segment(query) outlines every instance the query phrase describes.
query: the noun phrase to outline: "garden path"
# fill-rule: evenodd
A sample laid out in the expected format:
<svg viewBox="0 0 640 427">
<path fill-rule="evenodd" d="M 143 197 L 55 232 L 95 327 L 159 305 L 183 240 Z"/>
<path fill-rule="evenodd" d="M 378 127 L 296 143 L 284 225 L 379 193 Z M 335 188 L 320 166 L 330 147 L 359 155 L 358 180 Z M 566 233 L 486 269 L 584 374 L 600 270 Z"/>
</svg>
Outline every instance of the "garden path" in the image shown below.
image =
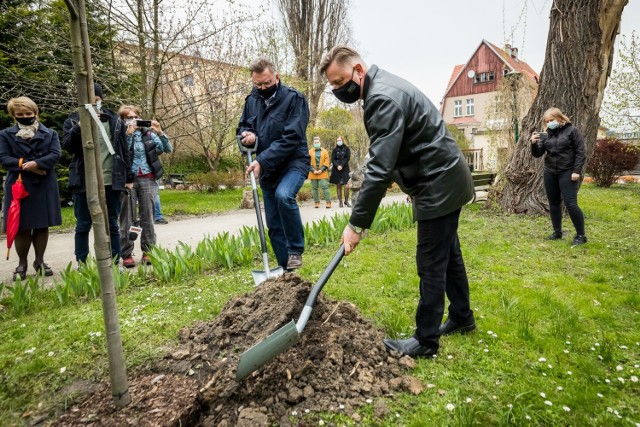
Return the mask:
<svg viewBox="0 0 640 427">
<path fill-rule="evenodd" d="M 257 226 L 256 222 L 255 209 L 238 209 L 219 215 L 210 215 L 170 219 L 169 225 L 156 225 L 157 242 L 161 246 L 168 249 L 174 249 L 180 241 L 194 248 L 207 235 L 214 236 L 223 232 L 236 233 L 244 226 Z M 74 248 L 74 235 L 73 231 L 61 233 L 51 233 L 45 256 L 45 261 L 54 271 L 54 278 L 46 278 L 46 284 L 48 287 L 64 268 L 72 261 L 75 265 Z M 302 219 L 305 224 L 326 217 L 330 217 L 339 212 L 349 212 L 350 208 L 340 208 L 334 203 L 333 208 L 327 209 L 323 207 L 315 209 L 312 202 L 303 202 L 300 207 Z M 9 261 L 1 260 L 0 265 L 0 282 L 8 283 L 12 281 L 13 270 L 17 264 L 17 257 L 13 248 Z M 383 204 L 405 201 L 406 195 L 402 193 L 388 195 L 383 200 Z M 134 252 L 137 263 L 142 255 L 137 240 Z M 31 265 L 33 262 L 33 249 L 29 255 L 29 275 L 35 274 Z M 93 233 L 90 233 L 90 246 L 93 254 Z M 1 247 L 5 247 L 5 240 L 3 235 Z"/>
</svg>

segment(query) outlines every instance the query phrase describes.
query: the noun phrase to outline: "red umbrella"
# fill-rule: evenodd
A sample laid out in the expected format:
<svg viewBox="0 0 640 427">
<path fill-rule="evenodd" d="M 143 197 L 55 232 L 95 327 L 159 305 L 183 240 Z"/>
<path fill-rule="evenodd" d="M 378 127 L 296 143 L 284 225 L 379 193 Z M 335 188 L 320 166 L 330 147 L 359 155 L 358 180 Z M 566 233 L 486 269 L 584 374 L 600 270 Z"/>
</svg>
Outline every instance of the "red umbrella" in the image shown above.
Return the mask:
<svg viewBox="0 0 640 427">
<path fill-rule="evenodd" d="M 20 219 L 20 200 L 28 196 L 29 195 L 26 190 L 22 181 L 21 173 L 20 173 L 15 183 L 13 183 L 11 188 L 12 200 L 7 215 L 6 229 L 7 245 L 7 254 L 6 259 L 9 260 L 10 249 L 14 241 L 18 231 Z M 22 159 L 20 159 L 18 167 L 22 167 Z"/>
</svg>

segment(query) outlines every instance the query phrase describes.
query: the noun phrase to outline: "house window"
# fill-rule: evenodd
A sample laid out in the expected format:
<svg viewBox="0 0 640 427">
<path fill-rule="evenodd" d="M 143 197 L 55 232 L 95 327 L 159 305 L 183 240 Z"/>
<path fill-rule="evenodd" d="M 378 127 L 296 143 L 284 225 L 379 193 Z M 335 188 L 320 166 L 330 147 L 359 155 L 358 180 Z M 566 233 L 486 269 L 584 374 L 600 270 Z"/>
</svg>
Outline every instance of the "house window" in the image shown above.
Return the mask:
<svg viewBox="0 0 640 427">
<path fill-rule="evenodd" d="M 193 75 L 189 75 L 184 77 L 184 85 L 189 87 L 194 86 L 194 79 Z"/>
<path fill-rule="evenodd" d="M 457 100 L 455 101 L 454 102 L 454 117 L 458 117 L 462 116 L 462 102 L 461 100 Z"/>
<path fill-rule="evenodd" d="M 505 75 L 509 74 L 510 70 L 506 68 L 504 69 L 503 70 L 503 76 L 507 76 Z"/>
<path fill-rule="evenodd" d="M 494 70 L 489 72 L 485 72 L 476 74 L 475 77 L 474 82 L 477 83 L 481 83 L 490 82 L 495 80 L 495 74 Z"/>
<path fill-rule="evenodd" d="M 477 133 L 477 128 L 471 128 L 471 134 L 474 135 Z"/>
<path fill-rule="evenodd" d="M 472 98 L 466 100 L 466 115 L 469 116 L 473 116 L 474 114 L 474 99 Z"/>
</svg>

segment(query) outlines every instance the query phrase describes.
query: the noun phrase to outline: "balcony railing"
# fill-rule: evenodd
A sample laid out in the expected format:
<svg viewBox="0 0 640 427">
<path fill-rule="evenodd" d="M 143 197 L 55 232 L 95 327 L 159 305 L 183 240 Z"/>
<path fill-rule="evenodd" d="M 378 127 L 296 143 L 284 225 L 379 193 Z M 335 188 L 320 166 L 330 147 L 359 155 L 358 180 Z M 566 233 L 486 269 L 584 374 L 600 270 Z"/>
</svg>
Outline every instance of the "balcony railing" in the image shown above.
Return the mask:
<svg viewBox="0 0 640 427">
<path fill-rule="evenodd" d="M 478 149 L 468 149 L 462 150 L 464 156 L 468 164 L 471 171 L 484 171 L 483 150 L 482 148 Z"/>
</svg>

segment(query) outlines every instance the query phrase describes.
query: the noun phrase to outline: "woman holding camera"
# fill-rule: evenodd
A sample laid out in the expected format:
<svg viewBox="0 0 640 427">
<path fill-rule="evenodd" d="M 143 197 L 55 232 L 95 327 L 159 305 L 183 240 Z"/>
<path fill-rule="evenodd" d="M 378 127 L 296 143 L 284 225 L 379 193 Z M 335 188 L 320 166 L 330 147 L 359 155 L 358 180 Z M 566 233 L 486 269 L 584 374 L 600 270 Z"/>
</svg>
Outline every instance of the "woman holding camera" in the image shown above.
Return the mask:
<svg viewBox="0 0 640 427">
<path fill-rule="evenodd" d="M 143 253 L 141 261 L 144 264 L 150 264 L 150 258 L 148 252 L 156 242 L 156 236 L 154 228 L 154 205 L 158 188 L 156 180 L 162 177 L 163 173 L 162 165 L 159 159 L 159 154 L 171 152 L 173 148 L 168 138 L 164 133 L 159 123 L 155 120 L 147 121 L 140 120 L 140 109 L 135 106 L 122 106 L 118 112 L 120 116 L 125 122 L 127 138 L 127 144 L 131 157 L 131 170 L 135 176 L 133 183 L 133 187 L 129 190 L 131 194 L 131 203 L 124 203 L 120 219 L 120 237 L 123 262 L 124 267 L 131 268 L 135 266 L 135 261 L 132 256 L 134 243 L 129 237 L 129 229 L 132 225 L 132 218 L 136 217 L 136 204 L 139 210 L 140 227 L 142 228 L 141 237 L 141 248 Z"/>
<path fill-rule="evenodd" d="M 562 238 L 562 211 L 561 202 L 564 201 L 575 229 L 576 235 L 573 240 L 573 245 L 581 245 L 587 242 L 585 231 L 584 216 L 577 202 L 577 196 L 582 170 L 585 163 L 585 148 L 583 138 L 578 129 L 571 124 L 569 119 L 560 109 L 553 107 L 544 112 L 543 119 L 547 132 L 533 133 L 531 140 L 531 150 L 534 157 L 540 157 L 545 154 L 543 179 L 546 193 L 548 199 L 553 232 L 547 239 L 554 240 Z"/>
</svg>

